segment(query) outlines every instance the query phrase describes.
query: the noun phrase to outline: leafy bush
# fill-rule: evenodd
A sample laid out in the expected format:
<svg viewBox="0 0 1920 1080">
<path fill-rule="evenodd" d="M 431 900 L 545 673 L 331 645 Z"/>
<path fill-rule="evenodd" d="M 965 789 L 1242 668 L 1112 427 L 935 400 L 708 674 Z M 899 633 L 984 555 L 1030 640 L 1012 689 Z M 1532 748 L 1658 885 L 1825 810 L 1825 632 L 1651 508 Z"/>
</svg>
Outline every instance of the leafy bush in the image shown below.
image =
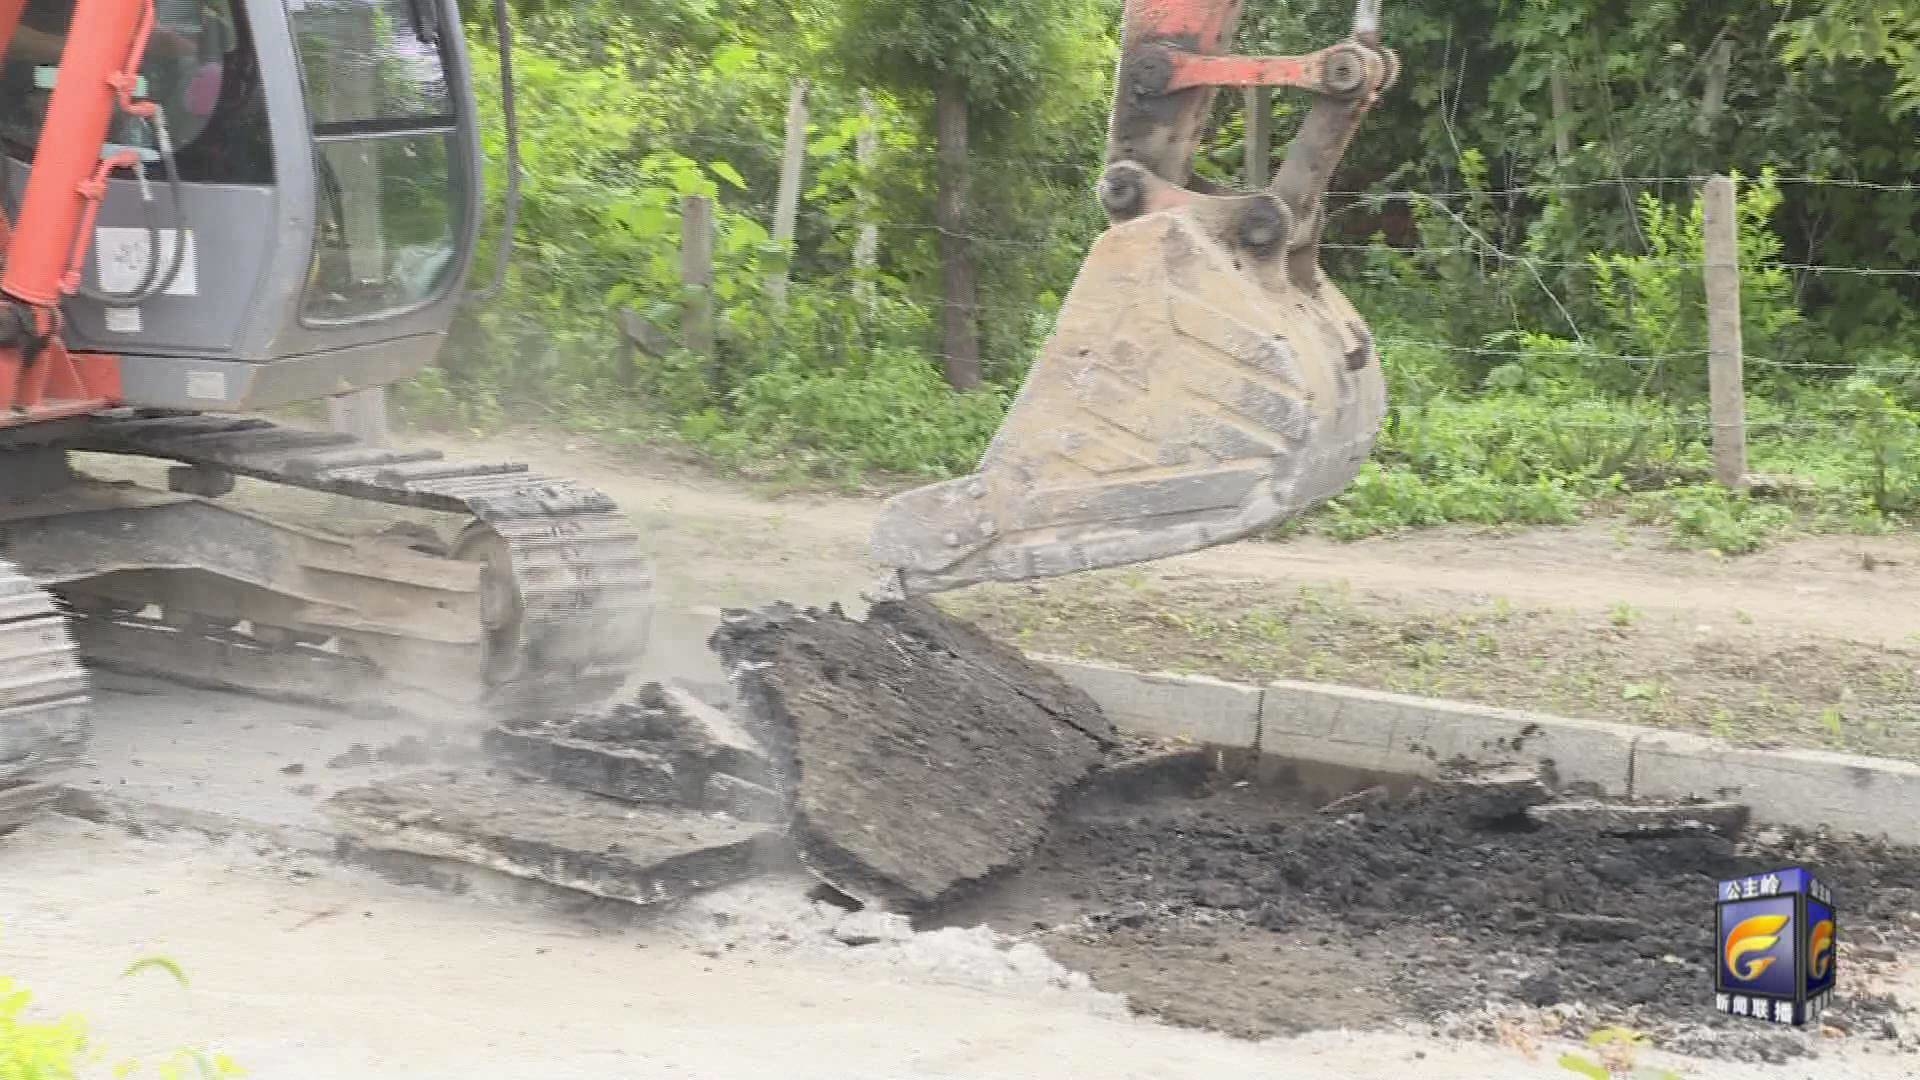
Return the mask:
<svg viewBox="0 0 1920 1080">
<path fill-rule="evenodd" d="M 1365 465 L 1352 487 L 1326 510 L 1321 527 L 1337 539 L 1354 539 L 1404 528 L 1458 522 L 1488 524 L 1569 524 L 1577 520 L 1585 502 L 1560 481 L 1545 476 L 1528 483 L 1503 483 L 1478 474 L 1429 479 L 1407 470 L 1394 470 L 1372 462 Z"/>
<path fill-rule="evenodd" d="M 89 1038 L 85 1021 L 76 1015 L 47 1020 L 29 1017 L 34 995 L 20 982 L 0 974 L 0 1080 L 77 1080 L 108 1060 L 108 1055 Z M 150 1066 L 159 1080 L 229 1080 L 246 1075 L 229 1056 L 197 1049 L 179 1049 L 154 1061 L 127 1059 L 113 1061 L 111 1071 L 118 1080 L 138 1077 Z M 151 969 L 164 971 L 184 986 L 186 977 L 175 963 L 160 956 L 140 960 L 128 968 L 123 977 Z"/>
<path fill-rule="evenodd" d="M 1683 391 L 1701 393 L 1706 387 L 1706 305 L 1701 267 L 1705 263 L 1704 199 L 1696 198 L 1686 208 L 1668 204 L 1650 193 L 1642 193 L 1638 206 L 1645 254 L 1589 254 L 1599 305 L 1606 317 L 1605 339 L 1617 351 L 1652 358 L 1647 388 L 1664 397 Z M 1777 265 L 1783 244 L 1770 225 L 1782 199 L 1770 169 L 1756 182 L 1741 185 L 1737 201 L 1740 296 L 1744 346 L 1749 352 L 1768 353 L 1802 317 L 1794 302 L 1792 277 Z"/>
<path fill-rule="evenodd" d="M 1904 406 L 1894 393 L 1868 378 L 1855 375 L 1839 387 L 1838 415 L 1845 421 L 1858 455 L 1860 479 L 1873 506 L 1881 512 L 1908 512 L 1920 507 L 1920 412 Z"/>
<path fill-rule="evenodd" d="M 1556 523 L 1624 505 L 1690 543 L 1738 552 L 1777 534 L 1790 516 L 1814 527 L 1892 529 L 1920 508 L 1920 326 L 1912 281 L 1899 275 L 1802 273 L 1795 263 L 1903 266 L 1920 257 L 1911 193 L 1898 187 L 1920 164 L 1903 111 L 1888 111 L 1887 80 L 1906 68 L 1804 16 L 1783 22 L 1775 49 L 1736 49 L 1718 122 L 1700 106 L 1700 65 L 1728 26 L 1780 23 L 1773 0 L 1598 7 L 1576 0 L 1510 5 L 1414 0 L 1394 25 L 1407 76 L 1354 147 L 1340 183 L 1372 194 L 1335 197 L 1326 221 L 1326 264 L 1378 333 L 1393 405 L 1374 464 L 1316 523 L 1341 537 L 1450 521 Z M 1099 172 L 1116 23 L 1099 5 L 982 1 L 964 9 L 1021 26 L 1061 14 L 1059 35 L 972 57 L 990 66 L 1016 54 L 1049 57 L 1009 72 L 1020 108 L 978 107 L 971 156 L 986 390 L 951 396 L 939 381 L 940 241 L 931 210 L 936 174 L 926 89 L 909 78 L 890 92 L 846 62 L 872 35 L 846 33 L 849 15 L 884 19 L 884 5 L 591 1 L 525 5 L 520 72 L 527 168 L 522 232 L 504 297 L 461 321 L 444 365 L 397 395 L 407 419 L 481 429 L 529 417 L 622 440 L 680 439 L 740 472 L 852 481 L 869 472 L 941 477 L 972 466 L 1043 338 L 1104 215 L 1090 194 Z M 1659 180 L 1742 167 L 1759 179 L 1741 183 L 1738 213 L 1753 468 L 1792 479 L 1777 503 L 1709 492 L 1702 211 L 1694 182 Z M 692 193 L 715 202 L 715 354 L 636 355 L 614 333 L 615 310 L 637 314 L 669 341 L 683 341 L 679 206 Z M 804 199 L 791 251 L 769 237 L 789 86 L 798 76 L 813 80 Z M 1248 14 L 1242 50 L 1288 52 L 1346 31 L 1341 10 L 1283 5 Z M 1247 129 L 1238 95 L 1221 95 L 1196 165 L 1202 178 L 1235 184 Z M 478 80 L 497 195 L 501 149 L 494 86 Z M 1555 71 L 1570 84 L 1570 115 L 1542 116 Z M 877 262 L 853 259 L 866 225 L 880 230 Z M 496 60 L 482 21 L 473 50 L 483 77 Z M 1797 182 L 1826 175 L 1869 182 L 1845 187 Z M 778 273 L 792 282 L 781 304 L 765 286 Z M 1280 96 L 1277 119 L 1297 117 L 1301 102 Z"/>
<path fill-rule="evenodd" d="M 1667 492 L 1645 494 L 1635 499 L 1629 512 L 1635 521 L 1671 525 L 1677 539 L 1684 545 L 1712 550 L 1728 555 L 1749 553 L 1759 549 L 1793 522 L 1791 510 L 1717 487 L 1699 486 Z"/>
<path fill-rule="evenodd" d="M 711 408 L 688 416 L 681 424 L 681 435 L 745 471 L 827 474 L 851 480 L 868 471 L 939 476 L 966 471 L 975 464 L 1008 406 L 1004 393 L 994 390 L 955 395 L 918 353 L 883 348 L 860 356 L 843 366 L 821 370 L 787 357 L 749 378 L 732 394 L 730 410 Z"/>
</svg>

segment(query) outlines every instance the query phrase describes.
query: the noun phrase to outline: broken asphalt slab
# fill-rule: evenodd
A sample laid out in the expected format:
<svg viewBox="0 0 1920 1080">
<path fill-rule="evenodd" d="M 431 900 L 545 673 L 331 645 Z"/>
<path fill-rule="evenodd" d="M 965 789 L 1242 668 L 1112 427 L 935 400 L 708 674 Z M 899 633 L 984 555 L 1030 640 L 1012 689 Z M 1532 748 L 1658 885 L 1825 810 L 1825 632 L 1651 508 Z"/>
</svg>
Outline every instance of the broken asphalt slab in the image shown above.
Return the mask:
<svg viewBox="0 0 1920 1080">
<path fill-rule="evenodd" d="M 765 754 L 731 719 L 680 688 L 651 683 L 642 687 L 632 701 L 616 704 L 603 711 L 546 720 L 511 720 L 490 729 L 484 736 L 485 749 L 494 760 L 523 775 L 624 801 L 696 811 L 726 813 L 745 820 L 783 822 L 786 816 L 779 796 L 768 787 L 771 781 Z"/>
<path fill-rule="evenodd" d="M 923 909 L 1025 861 L 1038 846 L 1063 798 L 1080 787 L 1117 741 L 1112 727 L 1090 696 L 1024 655 L 922 602 L 884 602 L 858 622 L 837 610 L 799 610 L 784 606 L 726 613 L 710 642 L 734 682 L 745 726 L 769 752 L 775 781 L 791 808 L 789 835 L 806 866 L 830 884 L 866 902 L 906 910 Z"/>
<path fill-rule="evenodd" d="M 405 864 L 422 877 L 438 866 L 449 880 L 457 880 L 463 867 L 475 867 L 592 896 L 644 905 L 671 901 L 754 875 L 785 860 L 785 845 L 778 828 L 674 809 L 633 804 L 549 783 L 476 772 L 424 773 L 341 792 L 328 801 L 325 811 L 338 832 L 338 851 L 349 860 L 386 869 Z"/>
</svg>

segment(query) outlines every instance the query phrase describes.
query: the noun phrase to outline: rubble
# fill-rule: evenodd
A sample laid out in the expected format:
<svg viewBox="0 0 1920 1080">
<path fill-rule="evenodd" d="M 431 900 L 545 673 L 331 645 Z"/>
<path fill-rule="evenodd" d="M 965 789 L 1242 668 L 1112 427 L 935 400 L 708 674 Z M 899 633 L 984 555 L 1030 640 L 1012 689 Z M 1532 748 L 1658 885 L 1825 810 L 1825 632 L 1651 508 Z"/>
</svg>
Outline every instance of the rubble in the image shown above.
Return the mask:
<svg viewBox="0 0 1920 1080">
<path fill-rule="evenodd" d="M 1553 798 L 1555 784 L 1551 770 L 1545 766 L 1529 764 L 1468 765 L 1458 764 L 1442 775 L 1436 786 L 1444 792 L 1458 810 L 1475 820 L 1487 823 L 1509 819 Z"/>
<path fill-rule="evenodd" d="M 484 734 L 484 749 L 508 775 L 445 772 L 417 774 L 339 793 L 325 808 L 341 831 L 341 852 L 352 860 L 408 879 L 459 883 L 465 866 L 597 897 L 647 905 L 680 898 L 752 875 L 773 862 L 785 863 L 784 803 L 773 789 L 766 756 L 735 723 L 680 688 L 648 684 L 631 700 L 594 713 L 502 723 Z"/>
<path fill-rule="evenodd" d="M 1750 818 L 1750 808 L 1744 804 L 1725 801 L 1686 803 L 1637 803 L 1591 799 L 1553 801 L 1526 808 L 1527 818 L 1544 825 L 1566 829 L 1583 829 L 1612 836 L 1631 837 L 1671 836 L 1692 832 L 1706 832 L 1735 838 L 1745 829 Z"/>
<path fill-rule="evenodd" d="M 326 812 L 340 833 L 341 854 L 351 861 L 391 870 L 397 857 L 420 868 L 472 866 L 593 896 L 645 905 L 675 900 L 756 874 L 780 858 L 784 847 L 778 829 L 673 809 L 642 807 L 548 783 L 508 777 L 449 772 L 421 774 L 342 792 L 327 801 Z"/>
<path fill-rule="evenodd" d="M 771 779 L 765 754 L 733 721 L 683 689 L 651 683 L 642 687 L 634 699 L 598 712 L 557 718 L 507 721 L 486 732 L 483 745 L 492 758 L 519 773 L 556 784 L 630 802 L 728 814 L 744 820 L 783 822 L 786 813 L 779 797 L 769 786 Z"/>
<path fill-rule="evenodd" d="M 768 749 L 774 781 L 793 813 L 789 833 L 805 864 L 828 883 L 866 902 L 907 910 L 926 908 L 1026 860 L 1041 840 L 1061 799 L 1080 786 L 1118 740 L 1094 701 L 1018 652 L 921 602 L 888 602 L 875 605 L 865 622 L 851 619 L 838 609 L 801 611 L 782 605 L 755 611 L 728 611 L 711 641 L 735 683 L 746 728 Z"/>
</svg>

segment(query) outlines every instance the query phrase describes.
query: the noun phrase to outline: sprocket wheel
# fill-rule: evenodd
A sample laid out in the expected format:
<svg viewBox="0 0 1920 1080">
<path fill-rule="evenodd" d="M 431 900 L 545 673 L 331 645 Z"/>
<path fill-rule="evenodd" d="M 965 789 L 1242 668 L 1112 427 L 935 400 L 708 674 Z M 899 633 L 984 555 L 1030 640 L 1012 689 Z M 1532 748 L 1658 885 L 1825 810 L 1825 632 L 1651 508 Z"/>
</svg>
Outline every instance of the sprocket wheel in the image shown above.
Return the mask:
<svg viewBox="0 0 1920 1080">
<path fill-rule="evenodd" d="M 494 529 L 483 522 L 475 521 L 464 528 L 454 546 L 453 559 L 481 564 L 480 605 L 485 651 L 485 678 L 490 687 L 502 687 L 526 674 L 527 650 L 524 633 L 525 613 L 515 578 L 510 547 Z"/>
</svg>

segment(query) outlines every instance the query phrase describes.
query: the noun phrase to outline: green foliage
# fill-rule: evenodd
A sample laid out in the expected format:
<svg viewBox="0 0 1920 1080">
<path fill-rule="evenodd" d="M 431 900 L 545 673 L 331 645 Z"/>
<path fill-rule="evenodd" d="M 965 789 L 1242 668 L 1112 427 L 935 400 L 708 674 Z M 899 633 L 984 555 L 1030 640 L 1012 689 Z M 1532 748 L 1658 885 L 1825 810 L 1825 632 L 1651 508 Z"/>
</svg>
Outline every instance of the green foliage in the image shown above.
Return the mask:
<svg viewBox="0 0 1920 1080">
<path fill-rule="evenodd" d="M 1848 423 L 1848 432 L 1859 456 L 1859 465 L 1867 495 L 1875 509 L 1884 512 L 1908 512 L 1920 507 L 1920 412 L 1904 405 L 1895 394 L 1867 377 L 1854 376 L 1840 387 L 1839 413 Z"/>
<path fill-rule="evenodd" d="M 1596 1029 L 1587 1038 L 1586 1045 L 1597 1053 L 1591 1058 L 1582 1053 L 1565 1052 L 1556 1060 L 1562 1069 L 1595 1080 L 1681 1080 L 1680 1075 L 1670 1070 L 1637 1064 L 1638 1052 L 1650 1045 L 1647 1036 L 1636 1030 L 1618 1027 Z"/>
<path fill-rule="evenodd" d="M 1077 62 L 1086 58 L 1086 43 L 1099 41 L 1112 14 L 1106 5 L 1091 0 L 841 0 L 841 18 L 835 38 L 835 52 L 854 76 L 905 94 L 930 94 L 942 80 L 956 80 L 964 89 L 975 120 L 1007 121 L 1039 99 L 1048 88 L 1086 75 Z"/>
<path fill-rule="evenodd" d="M 1773 31 L 1784 63 L 1803 67 L 1815 62 L 1827 65 L 1883 65 L 1894 73 L 1895 85 L 1885 104 L 1890 115 L 1897 119 L 1920 110 L 1920 22 L 1908 0 L 1815 0 L 1797 12 L 1787 0 L 1774 1 L 1795 16 L 1781 21 Z"/>
<path fill-rule="evenodd" d="M 246 1075 L 228 1055 L 190 1048 L 179 1049 L 153 1060 L 113 1059 L 90 1039 L 85 1021 L 77 1015 L 45 1020 L 30 1015 L 34 995 L 19 981 L 0 975 L 0 1080 L 75 1080 L 84 1075 L 97 1075 L 97 1068 L 110 1062 L 112 1075 L 121 1080 L 152 1074 L 160 1080 L 231 1080 Z M 122 976 L 129 977 L 148 970 L 163 971 L 184 987 L 187 979 L 179 965 L 169 958 L 156 956 L 135 961 Z"/>
<path fill-rule="evenodd" d="M 735 393 L 732 412 L 702 411 L 683 421 L 682 434 L 742 467 L 764 469 L 767 448 L 777 448 L 783 463 L 803 473 L 825 473 L 852 479 L 867 471 L 945 476 L 972 468 L 998 424 L 1008 402 L 998 390 L 955 395 L 917 353 L 878 349 L 841 368 L 820 371 L 788 358 L 749 378 Z"/>
<path fill-rule="evenodd" d="M 1381 338 L 1393 407 L 1374 462 L 1316 524 L 1341 537 L 1447 522 L 1562 523 L 1616 508 L 1668 527 L 1682 543 L 1739 553 L 1790 527 L 1899 528 L 1920 502 L 1920 288 L 1898 276 L 1805 273 L 1796 263 L 1896 267 L 1920 263 L 1913 193 L 1779 181 L 1812 175 L 1898 186 L 1920 171 L 1908 96 L 1912 29 L 1887 15 L 1910 4 L 1717 0 L 1598 5 L 1579 0 L 1411 0 L 1388 11 L 1387 35 L 1405 59 L 1406 78 L 1371 118 L 1335 186 L 1374 193 L 1335 201 L 1326 263 Z M 409 418 L 476 428 L 542 419 L 616 438 L 684 440 L 745 473 L 853 480 L 870 471 L 934 477 L 970 467 L 1034 355 L 1103 218 L 1089 192 L 1101 166 L 1119 5 L 1082 0 L 776 4 L 768 0 L 518 0 L 527 179 L 522 231 L 505 298 L 461 324 L 445 364 L 399 396 Z M 1702 224 L 1696 183 L 1644 179 L 1741 171 L 1739 238 L 1754 470 L 1793 479 L 1784 499 L 1745 498 L 1709 488 Z M 942 305 L 929 99 L 943 74 L 965 81 L 976 135 L 970 165 L 987 389 L 959 397 L 942 390 L 935 359 Z M 667 341 L 681 340 L 680 201 L 689 193 L 716 201 L 715 355 L 632 353 L 613 330 L 613 311 L 632 311 Z M 801 76 L 813 84 L 804 202 L 791 251 L 769 238 L 789 85 Z M 1251 6 L 1239 46 L 1245 52 L 1304 52 L 1344 34 L 1351 4 Z M 1221 94 L 1197 170 L 1217 182 L 1236 183 L 1246 127 L 1237 95 Z M 484 12 L 473 43 L 492 159 L 501 155 Z M 1733 42 L 1720 109 L 1706 107 L 1720 43 Z M 879 226 L 878 263 L 854 265 L 864 224 Z M 1278 95 L 1278 130 L 1304 113 L 1302 97 Z M 784 307 L 774 305 L 765 282 L 782 271 L 793 281 Z M 1569 106 L 1556 118 L 1550 91 L 1557 71 Z M 855 155 L 864 135 L 878 146 L 870 164 Z"/>
<path fill-rule="evenodd" d="M 681 437 L 750 472 L 950 471 L 969 466 L 1050 325 L 1060 295 L 1099 226 L 1085 189 L 1098 162 L 1105 88 L 1083 73 L 1111 67 L 1112 28 L 1094 3 L 1033 5 L 1058 23 L 1045 42 L 1008 41 L 1008 64 L 1032 47 L 1061 67 L 1026 72 L 1037 95 L 1020 107 L 1018 122 L 986 124 L 988 161 L 977 163 L 980 288 L 987 391 L 973 399 L 935 400 L 914 366 L 935 372 L 939 279 L 925 110 L 913 92 L 870 94 L 884 87 L 843 72 L 841 6 L 625 0 L 568 7 L 524 3 L 518 66 L 526 172 L 521 227 L 506 294 L 462 320 L 439 370 L 403 389 L 396 402 L 410 420 L 483 429 L 512 421 L 549 420 L 619 438 Z M 634 355 L 616 333 L 614 312 L 627 310 L 669 341 L 682 340 L 681 198 L 701 194 L 715 200 L 717 354 Z M 794 248 L 782 251 L 769 237 L 789 85 L 798 76 L 813 81 L 805 188 Z M 479 33 L 472 42 L 496 198 L 502 152 L 492 44 Z M 853 387 L 873 396 L 860 410 L 911 418 L 910 431 L 892 432 L 843 408 Z M 879 225 L 879 261 L 868 270 L 852 257 L 865 224 Z M 766 293 L 768 278 L 784 271 L 793 282 L 784 311 Z M 802 431 L 798 413 L 841 423 L 836 430 Z M 877 145 L 871 164 L 855 153 L 864 134 Z M 852 430 L 871 431 L 873 445 L 849 447 Z M 985 29 L 1003 32 L 1003 18 L 982 8 Z"/>
<path fill-rule="evenodd" d="M 1325 516 L 1327 531 L 1345 539 L 1405 527 L 1453 522 L 1571 524 L 1594 502 L 1630 489 L 1657 486 L 1702 475 L 1709 466 L 1707 451 L 1671 411 L 1652 403 L 1606 400 L 1587 387 L 1577 389 L 1549 378 L 1534 382 L 1520 365 L 1508 363 L 1489 372 L 1485 394 L 1467 399 L 1443 391 L 1417 404 L 1402 404 L 1386 429 L 1374 458 L 1351 489 L 1334 502 Z M 1433 384 L 1421 371 L 1436 362 L 1438 355 L 1416 349 L 1388 353 L 1389 383 Z"/>
<path fill-rule="evenodd" d="M 1732 556 L 1758 550 L 1793 523 L 1793 514 L 1788 508 L 1715 487 L 1703 485 L 1665 492 L 1648 493 L 1634 499 L 1629 514 L 1638 522 L 1670 525 L 1679 543 Z"/>
<path fill-rule="evenodd" d="M 1606 318 L 1604 341 L 1616 350 L 1650 358 L 1647 381 L 1650 389 L 1666 397 L 1682 387 L 1699 394 L 1706 386 L 1705 348 L 1707 315 L 1702 268 L 1705 262 L 1704 200 L 1698 198 L 1682 209 L 1644 192 L 1638 205 L 1647 254 L 1590 254 L 1598 303 Z M 1782 199 L 1770 169 L 1758 182 L 1742 185 L 1736 203 L 1743 345 L 1750 352 L 1770 354 L 1802 316 L 1794 304 L 1791 277 L 1777 265 L 1782 246 L 1770 223 Z"/>
</svg>

